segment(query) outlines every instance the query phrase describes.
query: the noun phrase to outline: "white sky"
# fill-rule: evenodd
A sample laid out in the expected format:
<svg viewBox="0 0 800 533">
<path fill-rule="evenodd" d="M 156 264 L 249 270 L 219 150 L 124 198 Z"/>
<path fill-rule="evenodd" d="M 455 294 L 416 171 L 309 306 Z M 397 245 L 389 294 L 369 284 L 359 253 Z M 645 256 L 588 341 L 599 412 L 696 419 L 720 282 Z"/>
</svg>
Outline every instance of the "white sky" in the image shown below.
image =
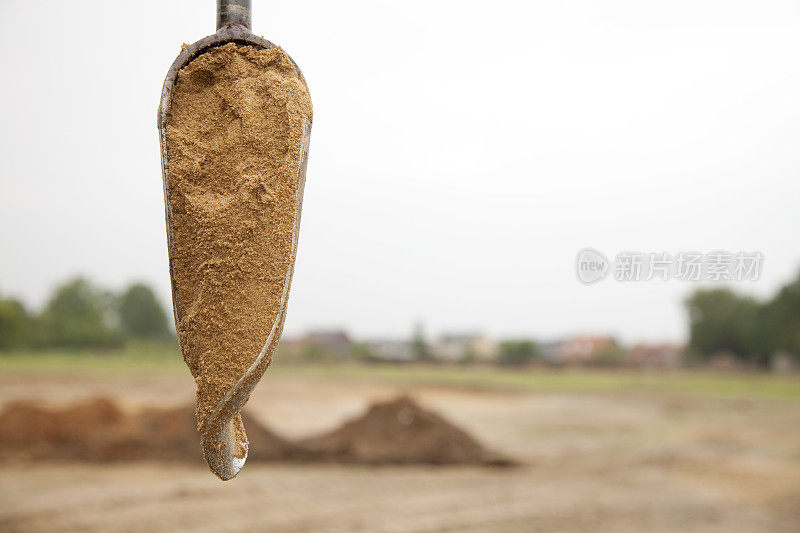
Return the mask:
<svg viewBox="0 0 800 533">
<path fill-rule="evenodd" d="M 618 334 L 625 341 L 683 340 L 686 330 L 682 301 L 696 285 L 684 282 L 604 282 L 588 287 L 577 282 L 573 265 L 578 250 L 589 245 L 613 257 L 618 251 L 759 250 L 766 257 L 761 281 L 737 284 L 739 290 L 766 297 L 800 269 L 800 68 L 800 5 L 796 2 L 673 1 L 495 2 L 273 2 L 254 0 L 254 30 L 286 49 L 304 70 L 316 109 L 300 244 L 286 330 L 289 335 L 313 327 L 343 326 L 360 336 L 406 335 L 415 321 L 423 321 L 430 333 L 481 329 L 494 336 L 529 335 L 546 339 L 579 332 Z M 115 289 L 135 279 L 152 283 L 167 303 L 169 291 L 156 113 L 163 77 L 181 47 L 214 31 L 214 1 L 81 2 L 0 0 L 0 290 L 39 307 L 55 284 L 79 272 Z"/>
</svg>

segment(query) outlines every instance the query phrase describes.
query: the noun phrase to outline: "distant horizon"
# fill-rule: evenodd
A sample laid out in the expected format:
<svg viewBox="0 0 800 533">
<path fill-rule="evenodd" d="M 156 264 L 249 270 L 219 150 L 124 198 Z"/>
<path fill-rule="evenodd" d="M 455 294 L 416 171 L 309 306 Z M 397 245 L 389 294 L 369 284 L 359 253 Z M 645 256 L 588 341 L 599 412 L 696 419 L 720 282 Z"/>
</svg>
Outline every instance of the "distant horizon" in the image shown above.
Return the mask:
<svg viewBox="0 0 800 533">
<path fill-rule="evenodd" d="M 544 333 L 524 332 L 505 334 L 497 334 L 479 326 L 457 326 L 436 330 L 429 328 L 426 324 L 419 321 L 411 321 L 405 330 L 399 329 L 387 329 L 380 332 L 371 332 L 355 327 L 339 324 L 334 320 L 324 323 L 307 325 L 289 330 L 285 328 L 282 337 L 287 340 L 298 339 L 309 333 L 342 331 L 359 341 L 386 340 L 405 340 L 411 338 L 416 327 L 421 325 L 427 338 L 433 340 L 448 335 L 481 334 L 494 341 L 518 339 L 532 340 L 541 343 L 557 342 L 576 337 L 611 337 L 626 346 L 665 344 L 687 345 L 689 341 L 688 332 L 688 315 L 685 315 L 687 334 L 684 338 L 627 338 L 613 331 L 585 330 L 576 328 L 558 333 Z M 153 285 L 140 278 L 131 280 L 116 287 L 110 287 L 98 284 L 87 276 L 76 275 L 65 278 L 50 288 L 51 293 L 59 284 L 81 277 L 105 290 L 118 292 L 133 284 L 143 283 L 153 289 Z M 41 312 L 46 304 L 46 298 L 36 305 L 32 305 L 22 297 L 7 291 L 0 284 L 0 298 L 11 298 L 19 300 L 28 310 L 37 313 Z M 733 283 L 693 284 L 696 289 L 726 288 L 742 295 L 749 295 L 744 291 L 738 290 L 737 284 Z M 174 327 L 171 299 L 158 298 L 168 316 L 170 328 Z M 287 321 L 292 314 L 290 301 Z M 768 293 L 768 298 L 775 295 Z M 788 278 L 785 283 L 792 282 Z"/>
</svg>

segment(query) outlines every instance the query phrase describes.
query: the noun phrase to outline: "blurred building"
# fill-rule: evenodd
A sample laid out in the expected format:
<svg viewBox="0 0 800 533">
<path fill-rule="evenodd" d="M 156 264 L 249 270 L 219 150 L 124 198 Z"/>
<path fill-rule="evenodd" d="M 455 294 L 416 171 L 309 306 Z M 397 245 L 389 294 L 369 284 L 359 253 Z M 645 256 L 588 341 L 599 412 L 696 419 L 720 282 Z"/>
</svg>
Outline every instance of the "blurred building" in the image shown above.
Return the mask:
<svg viewBox="0 0 800 533">
<path fill-rule="evenodd" d="M 456 362 L 465 361 L 488 362 L 496 359 L 499 351 L 497 343 L 493 342 L 484 335 L 480 333 L 467 333 L 465 334 L 446 334 L 441 336 L 431 347 L 431 353 L 434 358 L 441 361 L 451 361 Z"/>
<path fill-rule="evenodd" d="M 545 363 L 554 364 L 561 364 L 560 354 L 561 356 L 561 348 L 564 342 L 565 341 L 559 340 L 554 341 L 538 342 L 537 347 L 541 358 Z"/>
<path fill-rule="evenodd" d="M 307 333 L 304 340 L 306 345 L 312 349 L 320 350 L 325 353 L 343 357 L 349 354 L 352 344 L 351 340 L 346 332 L 342 330 L 315 330 Z"/>
<path fill-rule="evenodd" d="M 385 340 L 374 340 L 363 343 L 371 356 L 386 361 L 410 361 L 416 358 L 411 343 L 407 341 L 395 340 Z"/>
<path fill-rule="evenodd" d="M 581 364 L 597 362 L 610 352 L 618 350 L 618 346 L 614 338 L 610 336 L 594 336 L 584 335 L 571 338 L 562 342 L 558 349 L 556 362 L 560 364 Z"/>
<path fill-rule="evenodd" d="M 628 361 L 631 365 L 644 367 L 667 368 L 676 368 L 680 366 L 682 361 L 682 355 L 686 346 L 679 344 L 663 343 L 661 344 L 642 344 L 638 345 L 631 350 Z"/>
<path fill-rule="evenodd" d="M 281 347 L 286 354 L 297 356 L 327 356 L 344 357 L 349 355 L 353 344 L 348 334 L 342 330 L 313 330 L 300 337 L 281 340 Z"/>
</svg>

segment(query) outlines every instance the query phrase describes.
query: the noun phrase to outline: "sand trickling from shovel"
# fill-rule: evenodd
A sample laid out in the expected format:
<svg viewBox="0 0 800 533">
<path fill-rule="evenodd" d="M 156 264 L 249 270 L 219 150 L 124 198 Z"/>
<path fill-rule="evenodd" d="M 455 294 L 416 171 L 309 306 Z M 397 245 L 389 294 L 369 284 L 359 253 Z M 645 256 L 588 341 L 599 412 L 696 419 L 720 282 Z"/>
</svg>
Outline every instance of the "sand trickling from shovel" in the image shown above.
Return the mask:
<svg viewBox="0 0 800 533">
<path fill-rule="evenodd" d="M 265 50 L 230 43 L 199 55 L 178 73 L 166 125 L 167 176 L 172 222 L 171 250 L 173 294 L 175 299 L 177 328 L 183 356 L 197 382 L 197 426 L 202 432 L 213 409 L 230 389 L 244 376 L 261 352 L 274 325 L 279 339 L 283 321 L 279 313 L 283 293 L 288 291 L 294 255 L 293 245 L 302 197 L 302 184 L 297 176 L 302 162 L 303 139 L 313 112 L 308 90 L 290 58 L 279 47 Z M 243 431 L 240 417 L 235 418 L 235 431 Z M 257 381 L 262 373 L 256 372 L 249 379 Z M 260 372 L 270 363 L 266 359 Z"/>
</svg>

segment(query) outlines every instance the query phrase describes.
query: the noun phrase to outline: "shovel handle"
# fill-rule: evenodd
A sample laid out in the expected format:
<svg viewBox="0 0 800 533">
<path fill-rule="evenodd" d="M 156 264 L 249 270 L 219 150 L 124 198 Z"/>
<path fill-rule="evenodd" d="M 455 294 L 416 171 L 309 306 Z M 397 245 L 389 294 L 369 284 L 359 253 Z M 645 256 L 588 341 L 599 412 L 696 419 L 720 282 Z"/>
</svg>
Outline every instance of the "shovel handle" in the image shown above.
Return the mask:
<svg viewBox="0 0 800 533">
<path fill-rule="evenodd" d="M 230 25 L 236 24 L 244 26 L 249 30 L 251 29 L 251 0 L 217 0 L 217 19 L 216 26 L 217 30 Z"/>
</svg>

